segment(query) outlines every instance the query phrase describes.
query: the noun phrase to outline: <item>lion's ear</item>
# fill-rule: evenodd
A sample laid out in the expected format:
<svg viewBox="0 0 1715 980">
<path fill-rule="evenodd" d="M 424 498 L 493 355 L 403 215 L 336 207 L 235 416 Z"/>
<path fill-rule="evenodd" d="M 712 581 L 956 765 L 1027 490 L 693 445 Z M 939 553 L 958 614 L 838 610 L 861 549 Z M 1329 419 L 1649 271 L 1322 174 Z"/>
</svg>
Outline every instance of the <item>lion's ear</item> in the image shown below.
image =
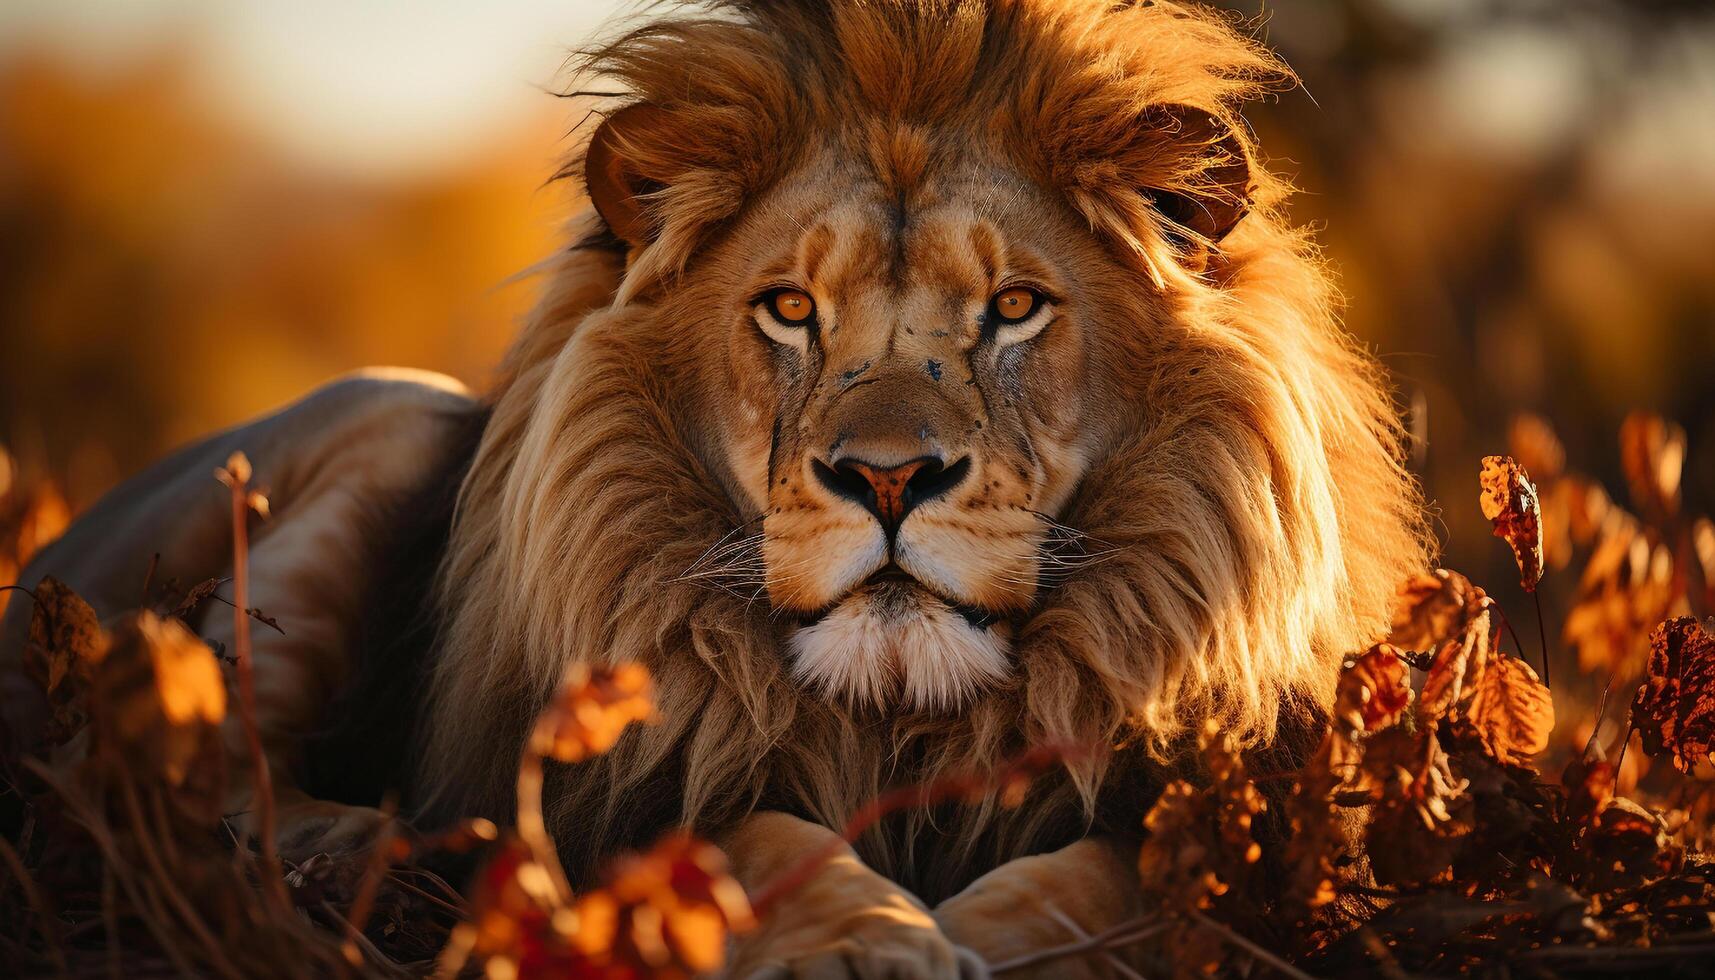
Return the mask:
<svg viewBox="0 0 1715 980">
<path fill-rule="evenodd" d="M 625 107 L 607 117 L 594 134 L 585 156 L 585 181 L 589 198 L 611 231 L 619 238 L 634 246 L 646 245 L 658 230 L 645 211 L 644 196 L 662 187 L 659 182 L 649 177 L 646 170 L 647 149 L 654 141 L 650 138 L 663 128 L 668 113 L 654 106 L 639 103 Z"/>
<path fill-rule="evenodd" d="M 1219 243 L 1239 222 L 1251 208 L 1253 197 L 1252 167 L 1245 140 L 1224 121 L 1208 111 L 1184 105 L 1170 105 L 1151 109 L 1143 119 L 1152 139 L 1168 149 L 1166 156 L 1171 160 L 1170 179 L 1141 189 L 1164 218 L 1209 243 Z"/>
</svg>

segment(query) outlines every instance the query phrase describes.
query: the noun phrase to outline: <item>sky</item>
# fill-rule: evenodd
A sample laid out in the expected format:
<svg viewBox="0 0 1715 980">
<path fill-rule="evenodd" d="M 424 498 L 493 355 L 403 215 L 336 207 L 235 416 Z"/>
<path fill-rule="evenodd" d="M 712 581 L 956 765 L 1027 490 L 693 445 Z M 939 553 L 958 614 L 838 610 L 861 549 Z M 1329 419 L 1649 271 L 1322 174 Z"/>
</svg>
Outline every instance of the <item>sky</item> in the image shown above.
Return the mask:
<svg viewBox="0 0 1715 980">
<path fill-rule="evenodd" d="M 555 87 L 568 54 L 615 14 L 635 6 L 622 0 L 55 0 L 0 1 L 0 60 L 46 51 L 64 56 L 86 71 L 100 72 L 164 48 L 183 52 L 197 89 L 223 116 L 257 128 L 303 162 L 348 171 L 388 174 L 437 168 L 468 152 L 486 137 L 515 131 L 519 122 L 552 106 L 543 90 Z"/>
</svg>

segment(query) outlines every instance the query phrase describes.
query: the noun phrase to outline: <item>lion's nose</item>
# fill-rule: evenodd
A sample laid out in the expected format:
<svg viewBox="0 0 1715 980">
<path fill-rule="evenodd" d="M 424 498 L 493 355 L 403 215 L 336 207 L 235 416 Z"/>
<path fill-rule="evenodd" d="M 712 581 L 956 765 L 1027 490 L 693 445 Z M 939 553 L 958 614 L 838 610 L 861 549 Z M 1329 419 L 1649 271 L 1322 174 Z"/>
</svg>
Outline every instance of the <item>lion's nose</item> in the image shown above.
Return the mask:
<svg viewBox="0 0 1715 980">
<path fill-rule="evenodd" d="M 947 466 L 939 456 L 923 456 L 895 466 L 882 466 L 852 457 L 839 458 L 829 465 L 816 460 L 814 467 L 820 482 L 833 493 L 859 503 L 875 515 L 889 533 L 897 529 L 908 513 L 918 505 L 946 493 L 963 480 L 970 467 L 968 456 Z"/>
</svg>

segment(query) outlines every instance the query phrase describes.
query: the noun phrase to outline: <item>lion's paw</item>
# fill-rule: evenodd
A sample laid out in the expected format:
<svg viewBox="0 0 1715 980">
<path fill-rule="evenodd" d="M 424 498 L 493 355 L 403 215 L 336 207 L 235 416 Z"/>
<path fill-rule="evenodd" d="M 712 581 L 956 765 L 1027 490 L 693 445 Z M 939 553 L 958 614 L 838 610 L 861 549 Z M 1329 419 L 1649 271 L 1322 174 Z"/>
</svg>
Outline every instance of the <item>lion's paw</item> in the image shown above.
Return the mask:
<svg viewBox="0 0 1715 980">
<path fill-rule="evenodd" d="M 927 916 L 915 911 L 885 909 L 868 912 L 857 921 L 824 924 L 810 923 L 787 934 L 757 937 L 749 946 L 761 945 L 762 949 L 741 949 L 729 976 L 737 980 L 982 980 L 988 977 L 987 967 L 977 955 L 954 945 Z"/>
<path fill-rule="evenodd" d="M 409 837 L 413 833 L 406 823 L 377 809 L 313 799 L 291 791 L 275 804 L 275 849 L 288 870 L 288 884 L 296 891 L 313 891 L 316 895 L 336 900 L 350 897 L 370 865 L 372 852 L 384 833 Z M 241 833 L 253 837 L 260 832 L 258 815 L 253 810 L 242 813 L 236 822 Z"/>
</svg>

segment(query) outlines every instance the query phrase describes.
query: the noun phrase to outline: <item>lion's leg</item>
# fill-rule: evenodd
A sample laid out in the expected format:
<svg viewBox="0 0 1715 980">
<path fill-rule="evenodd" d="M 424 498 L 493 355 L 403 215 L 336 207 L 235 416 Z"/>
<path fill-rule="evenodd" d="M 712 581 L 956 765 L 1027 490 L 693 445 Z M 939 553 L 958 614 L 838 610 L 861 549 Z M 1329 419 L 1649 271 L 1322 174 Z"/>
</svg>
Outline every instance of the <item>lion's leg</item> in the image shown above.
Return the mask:
<svg viewBox="0 0 1715 980">
<path fill-rule="evenodd" d="M 173 579 L 186 586 L 232 574 L 231 494 L 213 476 L 233 452 L 244 452 L 252 462 L 255 486 L 269 494 L 273 517 L 251 525 L 249 604 L 267 613 L 281 629 L 251 624 L 257 719 L 277 798 L 277 835 L 288 858 L 343 848 L 371 837 L 382 819 L 375 811 L 312 800 L 292 785 L 302 737 L 317 728 L 347 672 L 349 650 L 374 567 L 398 506 L 436 472 L 474 413 L 473 403 L 449 378 L 383 369 L 337 381 L 272 415 L 210 438 L 179 453 L 112 491 L 24 570 L 25 585 L 50 575 L 67 582 L 106 619 L 139 606 L 151 555 L 160 555 L 155 582 Z M 8 690 L 6 721 L 28 742 L 33 718 L 27 702 L 41 699 L 18 669 L 29 604 L 13 602 L 0 633 L 0 676 Z M 224 721 L 223 739 L 229 751 L 227 809 L 247 831 L 255 828 L 251 757 L 236 709 Z M 229 606 L 208 602 L 198 632 L 233 652 L 234 620 Z M 229 585 L 217 594 L 231 599 Z"/>
<path fill-rule="evenodd" d="M 1080 841 L 1055 852 L 1013 860 L 985 875 L 935 909 L 934 917 L 951 940 L 978 953 L 990 966 L 1090 937 L 1141 915 L 1146 908 L 1134 857 L 1110 840 L 1093 838 Z M 1109 959 L 1096 955 L 1046 961 L 1037 966 L 1008 972 L 1007 977 L 1081 978 L 1122 976 Z"/>
<path fill-rule="evenodd" d="M 921 902 L 902 888 L 865 866 L 850 847 L 844 847 L 803 885 L 768 911 L 757 930 L 738 941 L 728 975 L 735 978 L 946 978 L 982 976 L 981 964 L 952 945 Z M 838 837 L 831 830 L 782 813 L 756 813 L 719 842 L 730 858 L 737 880 L 753 893 Z"/>
</svg>

